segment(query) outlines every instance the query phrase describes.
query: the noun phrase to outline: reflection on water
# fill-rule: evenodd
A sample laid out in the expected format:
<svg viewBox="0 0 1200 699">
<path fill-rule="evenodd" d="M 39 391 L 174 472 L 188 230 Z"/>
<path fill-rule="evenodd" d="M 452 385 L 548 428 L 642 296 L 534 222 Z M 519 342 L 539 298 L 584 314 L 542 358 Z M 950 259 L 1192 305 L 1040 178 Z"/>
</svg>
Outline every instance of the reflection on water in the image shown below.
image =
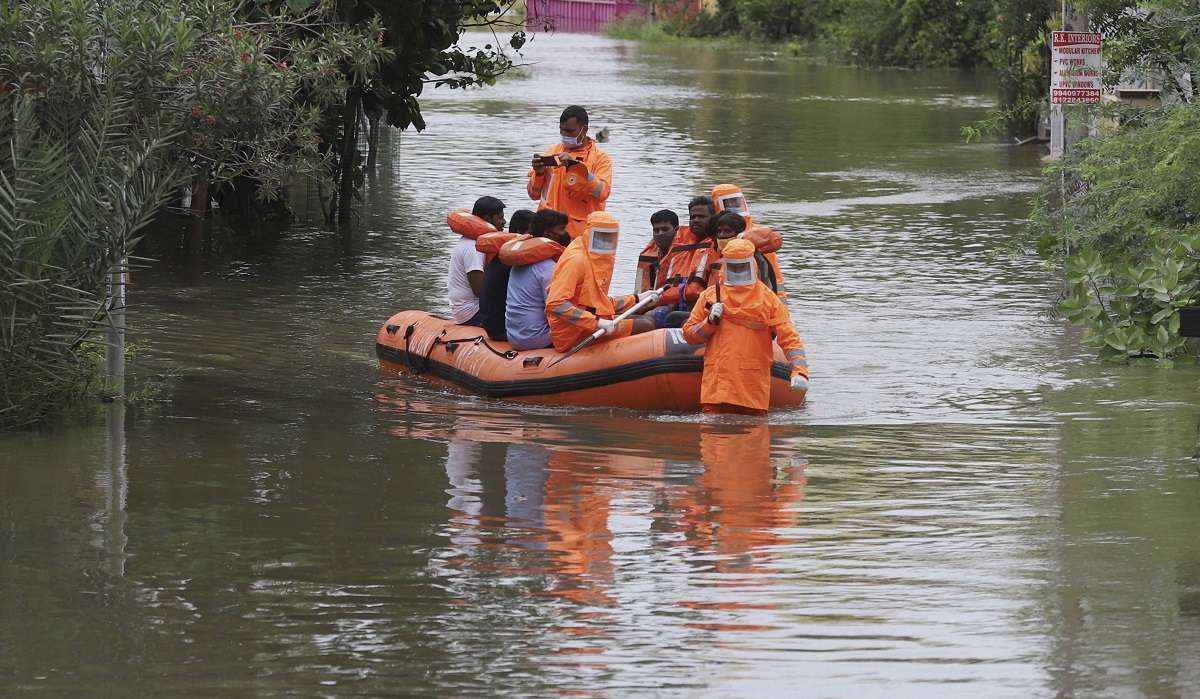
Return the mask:
<svg viewBox="0 0 1200 699">
<path fill-rule="evenodd" d="M 552 445 L 536 428 L 497 433 L 466 419 L 458 419 L 448 442 L 445 466 L 449 486 L 447 506 L 451 513 L 446 536 L 454 545 L 441 563 L 494 573 L 537 570 L 545 587 L 539 591 L 589 606 L 618 606 L 613 545 L 619 534 L 639 549 L 638 536 L 649 536 L 658 545 L 686 548 L 673 552 L 692 564 L 692 570 L 747 574 L 768 572 L 773 549 L 791 541 L 779 531 L 791 525 L 803 486 L 803 463 L 774 464 L 770 455 L 770 433 L 767 425 L 734 426 L 706 425 L 699 428 L 699 444 L 691 446 L 672 439 L 673 460 L 609 453 L 576 445 Z M 645 436 L 671 439 L 660 423 L 628 423 L 650 433 Z M 510 561 L 504 570 L 486 562 L 499 554 Z"/>
<path fill-rule="evenodd" d="M 0 436 L 0 696 L 29 690 L 58 695 L 551 696 L 1116 696 L 1189 697 L 1200 684 L 1200 475 L 1196 467 L 1199 372 L 1095 365 L 1046 308 L 1057 287 L 1032 260 L 992 255 L 1022 223 L 1038 165 L 1033 151 L 958 143 L 960 126 L 981 117 L 993 94 L 988 78 L 952 71 L 858 71 L 692 46 L 645 48 L 600 37 L 538 37 L 531 43 L 529 76 L 490 89 L 425 95 L 429 132 L 391 136 L 354 228 L 337 234 L 321 230 L 314 199 L 292 227 L 243 236 L 157 235 L 159 263 L 135 275 L 130 300 L 139 371 L 179 374 L 157 413 L 113 411 L 94 425 Z M 400 307 L 444 310 L 445 212 L 487 192 L 521 204 L 529 152 L 554 140 L 557 115 L 582 84 L 597 126 L 610 126 L 616 182 L 610 208 L 624 223 L 615 287 L 628 288 L 650 213 L 728 180 L 743 185 L 756 216 L 782 231 L 791 309 L 814 361 L 809 405 L 768 420 L 521 406 L 453 393 L 379 371 L 372 347 L 378 323 Z"/>
</svg>

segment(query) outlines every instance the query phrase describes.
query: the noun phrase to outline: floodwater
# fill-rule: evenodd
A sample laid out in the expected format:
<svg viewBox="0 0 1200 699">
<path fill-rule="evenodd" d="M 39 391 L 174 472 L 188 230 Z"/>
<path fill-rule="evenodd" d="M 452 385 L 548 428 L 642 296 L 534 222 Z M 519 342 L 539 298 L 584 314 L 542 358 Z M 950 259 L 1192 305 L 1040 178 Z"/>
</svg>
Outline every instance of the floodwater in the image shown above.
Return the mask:
<svg viewBox="0 0 1200 699">
<path fill-rule="evenodd" d="M 1050 309 L 1058 283 L 1033 260 L 992 255 L 1023 223 L 1037 175 L 1037 152 L 994 144 L 964 145 L 958 131 L 994 104 L 987 76 L 940 71 L 868 71 L 808 64 L 748 51 L 639 46 L 602 37 L 538 36 L 524 55 L 529 65 L 490 89 L 426 94 L 427 133 L 391 135 L 352 231 L 324 232 L 309 199 L 292 227 L 247 239 L 218 231 L 191 254 L 166 230 L 153 240 L 160 261 L 134 278 L 131 315 L 139 383 L 166 374 L 152 408 L 110 413 L 90 425 L 0 436 L 0 694 L 246 696 L 458 696 L 1183 697 L 1200 695 L 1200 473 L 1197 469 L 1198 370 L 1099 365 Z M 624 224 L 615 288 L 628 290 L 651 212 L 730 180 L 744 186 L 756 218 L 785 232 L 783 259 L 793 317 L 808 345 L 813 374 L 809 405 L 763 422 L 682 414 L 531 408 L 454 394 L 380 372 L 372 351 L 375 328 L 398 308 L 445 310 L 446 211 L 489 193 L 521 207 L 527 156 L 555 139 L 558 111 L 573 101 L 589 106 L 595 127 L 609 127 L 616 175 L 610 208 Z"/>
</svg>

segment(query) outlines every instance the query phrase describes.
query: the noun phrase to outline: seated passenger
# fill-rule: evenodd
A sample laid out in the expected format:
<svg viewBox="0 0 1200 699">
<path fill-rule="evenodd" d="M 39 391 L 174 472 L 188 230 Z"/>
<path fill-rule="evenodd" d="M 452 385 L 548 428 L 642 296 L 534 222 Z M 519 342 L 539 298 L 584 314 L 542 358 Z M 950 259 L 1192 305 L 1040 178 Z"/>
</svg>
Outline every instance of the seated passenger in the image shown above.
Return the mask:
<svg viewBox="0 0 1200 699">
<path fill-rule="evenodd" d="M 639 256 L 634 288 L 636 293 L 658 288 L 655 284 L 658 277 L 659 264 L 665 258 L 676 239 L 679 228 L 678 216 L 671 210 L 663 209 L 652 214 L 650 218 L 652 233 L 652 239 L 641 252 Z"/>
<path fill-rule="evenodd" d="M 545 308 L 554 347 L 558 352 L 566 352 L 599 329 L 605 330 L 601 342 L 653 329 L 653 322 L 643 318 L 630 318 L 618 323 L 613 318 L 638 302 L 639 294 L 611 298 L 608 293 L 614 266 L 619 234 L 619 224 L 611 214 L 601 211 L 591 213 L 587 219 L 587 227 L 583 234 L 573 240 L 564 252 L 553 272 Z M 655 291 L 648 291 L 639 296 L 654 295 Z"/>
<path fill-rule="evenodd" d="M 507 340 L 505 329 L 505 311 L 510 268 L 501 261 L 496 253 L 488 259 L 485 251 L 486 262 L 483 277 L 481 293 L 479 297 L 479 309 L 481 325 L 492 340 L 503 341 Z M 534 212 L 522 209 L 514 212 L 509 223 L 509 233 L 514 234 L 529 234 Z M 475 249 L 479 250 L 480 246 L 478 242 Z"/>
<path fill-rule="evenodd" d="M 704 412 L 727 412 L 765 416 L 770 400 L 770 388 L 775 342 L 779 344 L 791 366 L 791 389 L 798 391 L 808 391 L 808 367 L 804 345 L 792 324 L 786 305 L 757 280 L 754 244 L 731 237 L 723 255 L 722 268 L 714 282 L 701 296 L 684 326 L 684 338 L 691 343 L 706 343 L 701 391 L 701 404 Z"/>
<path fill-rule="evenodd" d="M 711 196 L 716 214 L 728 211 L 738 214 L 745 220 L 745 228 L 748 232 L 754 225 L 743 191 L 736 184 L 722 184 L 713 188 Z M 758 250 L 755 255 L 760 267 L 760 280 L 769 287 L 781 298 L 786 298 L 782 274 L 775 250 Z M 774 231 L 767 230 L 776 241 L 776 250 L 781 239 Z"/>
<path fill-rule="evenodd" d="M 713 221 L 716 242 L 718 249 L 722 251 L 746 229 L 745 219 L 730 210 L 717 215 Z"/>
<path fill-rule="evenodd" d="M 717 244 L 722 253 L 733 240 L 746 239 L 749 234 L 745 218 L 731 210 L 718 214 L 714 220 Z M 764 253 L 756 248 L 752 256 L 758 270 L 757 279 L 782 299 L 786 296 L 778 286 L 777 273 L 768 255 L 773 257 L 773 253 Z M 771 236 L 766 235 L 775 232 L 756 226 L 755 232 L 761 235 L 749 236 L 753 238 L 752 245 L 763 241 Z M 779 238 L 778 234 L 773 235 L 774 240 L 777 245 Z"/>
<path fill-rule="evenodd" d="M 483 285 L 484 255 L 476 250 L 475 239 L 465 234 L 452 247 L 447 284 L 453 322 L 462 325 L 480 326 L 479 307 L 479 296 Z M 492 225 L 498 232 L 504 228 L 504 203 L 495 197 L 483 196 L 476 201 L 471 214 Z"/>
<path fill-rule="evenodd" d="M 656 287 L 668 286 L 652 315 L 657 327 L 680 327 L 698 296 L 709 285 L 713 270 L 720 257 L 713 238 L 714 232 L 712 225 L 713 206 L 710 198 L 701 196 L 692 199 L 689 205 L 689 226 L 680 229 L 668 254 L 659 267 L 659 276 L 655 281 Z"/>
<path fill-rule="evenodd" d="M 715 209 L 711 198 L 701 195 L 692 198 L 688 206 L 689 224 L 681 229 L 680 233 L 677 237 L 676 244 L 694 243 L 706 235 L 710 219 L 715 215 Z"/>
<path fill-rule="evenodd" d="M 570 239 L 567 229 L 569 219 L 565 214 L 551 209 L 542 209 L 533 216 L 531 230 L 533 237 L 546 239 L 551 245 L 544 246 L 544 251 L 534 255 L 533 260 L 522 254 L 528 246 L 527 241 L 515 240 L 501 248 L 500 259 L 511 268 L 507 289 L 507 304 L 504 316 L 508 339 L 514 350 L 542 349 L 551 346 L 550 330 L 545 309 L 547 294 L 555 265 Z"/>
</svg>

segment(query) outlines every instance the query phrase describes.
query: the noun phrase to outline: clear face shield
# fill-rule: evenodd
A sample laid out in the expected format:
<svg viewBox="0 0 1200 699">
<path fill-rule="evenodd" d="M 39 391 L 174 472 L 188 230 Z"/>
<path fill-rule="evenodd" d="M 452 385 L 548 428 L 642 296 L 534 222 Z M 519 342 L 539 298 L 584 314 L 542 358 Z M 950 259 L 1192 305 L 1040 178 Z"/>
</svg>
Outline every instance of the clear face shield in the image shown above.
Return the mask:
<svg viewBox="0 0 1200 699">
<path fill-rule="evenodd" d="M 756 272 L 753 258 L 732 260 L 728 259 L 724 260 L 724 281 L 727 286 L 731 286 L 740 287 L 753 285 L 756 281 Z"/>
<path fill-rule="evenodd" d="M 721 211 L 730 211 L 738 214 L 744 217 L 748 216 L 748 206 L 743 195 L 739 193 L 734 193 L 721 197 L 719 200 Z"/>
<path fill-rule="evenodd" d="M 615 255 L 618 241 L 618 229 L 612 229 L 592 228 L 589 237 L 589 252 L 594 254 L 611 255 Z"/>
</svg>

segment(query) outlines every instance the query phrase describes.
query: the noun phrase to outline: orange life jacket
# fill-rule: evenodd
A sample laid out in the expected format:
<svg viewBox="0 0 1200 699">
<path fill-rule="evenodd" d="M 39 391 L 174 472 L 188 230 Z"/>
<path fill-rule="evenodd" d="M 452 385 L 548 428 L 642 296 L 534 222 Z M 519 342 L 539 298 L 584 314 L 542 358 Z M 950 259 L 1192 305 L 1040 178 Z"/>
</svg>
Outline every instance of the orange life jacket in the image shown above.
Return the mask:
<svg viewBox="0 0 1200 699">
<path fill-rule="evenodd" d="M 483 253 L 487 264 L 490 264 L 493 259 L 498 255 L 503 246 L 508 242 L 519 237 L 521 234 L 499 231 L 494 232 L 484 233 L 475 239 L 475 247 L 477 251 Z"/>
<path fill-rule="evenodd" d="M 714 240 L 707 239 L 696 242 L 673 245 L 667 256 L 660 265 L 656 287 L 668 285 L 668 289 L 662 294 L 658 306 L 679 306 L 693 304 L 708 285 L 713 276 L 713 270 L 720 260 L 720 253 Z"/>
<path fill-rule="evenodd" d="M 635 280 L 635 293 L 640 293 L 648 290 L 661 288 L 665 283 L 664 273 L 666 266 L 670 265 L 675 246 L 690 244 L 697 242 L 689 226 L 680 226 L 667 253 L 663 256 L 657 243 L 652 239 L 639 255 Z"/>
<path fill-rule="evenodd" d="M 562 254 L 565 248 L 559 243 L 547 238 L 528 235 L 518 235 L 502 245 L 499 251 L 499 255 L 501 262 L 511 267 L 519 267 L 528 265 L 548 259 L 558 259 Z"/>
<path fill-rule="evenodd" d="M 634 288 L 635 293 L 640 293 L 652 289 L 658 272 L 660 256 L 660 250 L 658 244 L 652 239 L 639 254 L 637 264 Z"/>
<path fill-rule="evenodd" d="M 470 239 L 474 240 L 487 233 L 498 232 L 493 225 L 482 218 L 471 213 L 465 209 L 458 209 L 451 212 L 447 218 L 447 222 L 452 231 Z"/>
<path fill-rule="evenodd" d="M 783 242 L 781 234 L 769 227 L 760 225 L 750 225 L 739 237 L 754 243 L 756 250 L 755 258 L 758 268 L 758 277 L 765 284 L 781 299 L 786 299 L 786 293 L 783 283 L 783 278 L 776 253 L 782 246 Z"/>
<path fill-rule="evenodd" d="M 773 229 L 766 226 L 758 225 L 754 225 L 747 228 L 739 237 L 748 240 L 753 243 L 758 251 L 764 253 L 773 253 L 779 250 L 782 246 L 782 236 Z"/>
</svg>

